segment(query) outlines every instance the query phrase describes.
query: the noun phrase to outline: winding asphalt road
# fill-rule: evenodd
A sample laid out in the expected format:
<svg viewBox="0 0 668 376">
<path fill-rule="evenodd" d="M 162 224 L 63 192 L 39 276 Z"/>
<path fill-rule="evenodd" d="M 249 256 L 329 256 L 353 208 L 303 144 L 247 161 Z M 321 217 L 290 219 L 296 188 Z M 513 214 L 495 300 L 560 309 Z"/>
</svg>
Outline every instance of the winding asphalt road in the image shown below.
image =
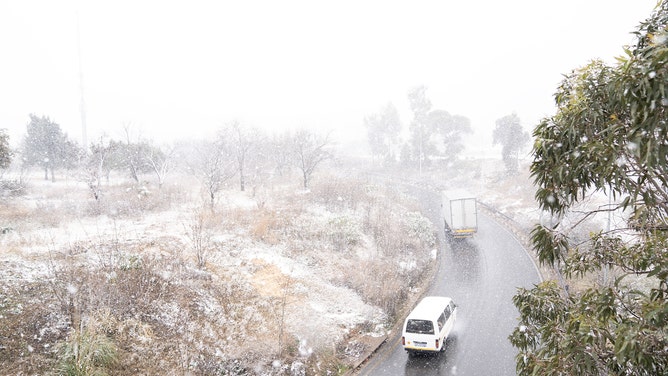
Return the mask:
<svg viewBox="0 0 668 376">
<path fill-rule="evenodd" d="M 507 339 L 517 324 L 518 313 L 511 300 L 520 286 L 528 288 L 541 281 L 538 272 L 529 256 L 511 233 L 479 210 L 478 218 L 479 230 L 474 238 L 464 240 L 446 239 L 441 229 L 439 267 L 436 280 L 426 295 L 442 295 L 452 297 L 459 307 L 454 331 L 448 339 L 445 352 L 434 356 L 421 356 L 409 358 L 400 343 L 401 333 L 393 333 L 378 351 L 357 373 L 365 376 L 410 375 L 515 375 L 515 350 Z M 429 190 L 418 189 L 415 194 L 423 204 L 430 219 L 442 229 L 440 214 L 440 196 Z"/>
</svg>

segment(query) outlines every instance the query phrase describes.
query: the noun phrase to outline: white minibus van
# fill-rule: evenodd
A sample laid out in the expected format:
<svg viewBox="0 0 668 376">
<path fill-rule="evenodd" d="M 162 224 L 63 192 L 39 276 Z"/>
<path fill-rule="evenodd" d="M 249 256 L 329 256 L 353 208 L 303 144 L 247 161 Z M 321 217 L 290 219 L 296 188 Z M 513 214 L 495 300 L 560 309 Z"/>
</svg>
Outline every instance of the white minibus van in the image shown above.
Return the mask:
<svg viewBox="0 0 668 376">
<path fill-rule="evenodd" d="M 406 319 L 404 323 L 402 335 L 402 343 L 406 351 L 410 354 L 420 352 L 437 352 L 445 350 L 445 341 L 452 330 L 456 319 L 457 306 L 450 297 L 429 296 L 422 299 L 418 305 L 413 309 Z"/>
</svg>

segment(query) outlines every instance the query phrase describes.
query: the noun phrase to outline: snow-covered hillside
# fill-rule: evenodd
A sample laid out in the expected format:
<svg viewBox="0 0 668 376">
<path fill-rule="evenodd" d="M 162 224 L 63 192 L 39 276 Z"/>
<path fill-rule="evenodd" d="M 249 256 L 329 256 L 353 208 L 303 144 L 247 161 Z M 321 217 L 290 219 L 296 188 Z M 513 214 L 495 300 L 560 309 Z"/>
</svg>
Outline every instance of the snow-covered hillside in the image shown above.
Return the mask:
<svg viewBox="0 0 668 376">
<path fill-rule="evenodd" d="M 391 188 L 356 179 L 327 176 L 316 182 L 310 191 L 299 191 L 294 185 L 278 183 L 249 193 L 228 189 L 212 210 L 204 204 L 196 184 L 184 184 L 186 176 L 160 189 L 149 184 L 131 184 L 119 179 L 108 184 L 100 201 L 93 198 L 86 186 L 73 179 L 45 183 L 38 176 L 29 179 L 23 195 L 4 197 L 0 206 L 2 233 L 0 237 L 0 370 L 17 374 L 41 374 L 87 362 L 88 366 L 114 374 L 209 374 L 213 373 L 298 374 L 308 369 L 310 373 L 345 369 L 353 338 L 360 334 L 381 335 L 404 307 L 399 303 L 417 284 L 410 271 L 429 267 L 435 245 L 434 229 L 411 200 Z M 114 356 L 95 360 L 106 351 Z"/>
</svg>

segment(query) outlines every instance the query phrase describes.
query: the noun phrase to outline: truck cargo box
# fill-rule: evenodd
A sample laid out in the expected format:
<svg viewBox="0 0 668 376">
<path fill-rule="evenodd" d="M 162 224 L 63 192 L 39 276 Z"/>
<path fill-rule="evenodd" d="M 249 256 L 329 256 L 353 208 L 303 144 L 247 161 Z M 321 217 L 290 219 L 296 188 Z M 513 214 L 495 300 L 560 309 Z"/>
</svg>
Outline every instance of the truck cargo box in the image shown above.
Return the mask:
<svg viewBox="0 0 668 376">
<path fill-rule="evenodd" d="M 444 228 L 446 232 L 451 234 L 455 238 L 460 238 L 471 237 L 478 231 L 477 218 L 477 201 L 475 197 L 463 192 L 446 191 L 442 195 L 442 213 L 444 221 Z"/>
</svg>

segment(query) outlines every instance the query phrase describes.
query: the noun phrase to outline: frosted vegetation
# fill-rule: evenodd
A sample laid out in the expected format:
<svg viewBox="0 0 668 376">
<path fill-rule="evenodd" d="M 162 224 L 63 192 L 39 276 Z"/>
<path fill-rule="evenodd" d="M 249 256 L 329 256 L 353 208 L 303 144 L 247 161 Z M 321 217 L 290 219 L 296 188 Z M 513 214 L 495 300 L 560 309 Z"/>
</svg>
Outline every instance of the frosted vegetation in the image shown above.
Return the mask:
<svg viewBox="0 0 668 376">
<path fill-rule="evenodd" d="M 378 335 L 396 320 L 411 289 L 417 286 L 415 270 L 428 270 L 435 245 L 434 228 L 412 201 L 394 189 L 359 179 L 325 175 L 313 181 L 309 190 L 300 189 L 299 177 L 288 174 L 264 188 L 241 192 L 238 188 L 222 187 L 212 208 L 208 191 L 193 177 L 175 173 L 160 186 L 152 175 L 141 176 L 140 184 L 113 174 L 102 186 L 103 195 L 92 197 L 89 185 L 67 174 L 55 182 L 45 181 L 37 171 L 21 176 L 22 190 L 11 193 L 0 207 L 2 222 L 0 269 L 0 369 L 21 374 L 44 374 L 57 370 L 69 374 L 265 374 L 270 375 L 338 372 L 347 367 L 360 335 Z"/>
<path fill-rule="evenodd" d="M 421 189 L 434 192 L 454 186 L 469 186 L 492 216 L 514 231 L 538 261 L 545 281 L 529 289 L 520 289 L 512 300 L 519 312 L 519 324 L 508 339 L 517 350 L 517 373 L 524 375 L 583 374 L 659 375 L 667 373 L 668 219 L 666 81 L 668 3 L 660 0 L 654 13 L 636 29 L 637 44 L 627 47 L 614 67 L 597 59 L 565 76 L 554 97 L 558 112 L 534 126 L 530 166 L 522 160 L 528 136 L 515 114 L 497 120 L 492 142 L 502 146 L 500 163 L 462 159 L 463 136 L 472 132 L 468 118 L 433 107 L 424 87 L 413 88 L 407 98 L 413 116 L 405 133 L 392 103 L 364 119 L 373 165 L 402 171 L 390 187 L 377 183 L 381 179 L 359 178 L 360 166 L 341 168 L 346 161 L 333 159 L 331 139 L 304 130 L 269 136 L 232 122 L 210 140 L 163 147 L 133 136 L 127 127 L 124 141 L 100 138 L 82 150 L 47 117 L 31 115 L 25 139 L 17 151 L 9 147 L 7 135 L 0 129 L 0 356 L 0 369 L 18 374 L 207 374 L 320 375 L 343 374 L 365 349 L 363 339 L 384 333 L 402 317 L 414 296 L 428 281 L 437 247 L 434 227 L 420 212 L 420 207 L 398 191 L 396 182 L 418 175 Z"/>
<path fill-rule="evenodd" d="M 15 369 L 25 373 L 108 374 L 201 374 L 342 374 L 367 350 L 368 338 L 385 334 L 414 302 L 406 297 L 418 294 L 430 279 L 437 248 L 434 224 L 420 213 L 421 208 L 397 190 L 396 182 L 412 174 L 451 168 L 463 149 L 461 135 L 471 132 L 468 119 L 433 108 L 422 86 L 408 93 L 415 119 L 409 125 L 409 140 L 400 140 L 401 125 L 392 106 L 366 120 L 369 139 L 375 141 L 371 159 L 375 166 L 403 171 L 388 187 L 375 175 L 357 178 L 369 160 L 346 160 L 348 153 L 327 136 L 303 129 L 271 135 L 232 121 L 207 140 L 181 140 L 171 145 L 159 145 L 135 135 L 130 126 L 125 126 L 122 140 L 102 136 L 83 149 L 46 116 L 30 115 L 26 133 L 17 149 L 10 148 L 7 135 L 0 129 L 1 254 L 3 280 L 0 313 L 7 324 L 0 329 L 0 338 L 8 338 L 0 353 L 0 369 Z M 516 151 L 506 155 L 517 160 Z"/>
</svg>

